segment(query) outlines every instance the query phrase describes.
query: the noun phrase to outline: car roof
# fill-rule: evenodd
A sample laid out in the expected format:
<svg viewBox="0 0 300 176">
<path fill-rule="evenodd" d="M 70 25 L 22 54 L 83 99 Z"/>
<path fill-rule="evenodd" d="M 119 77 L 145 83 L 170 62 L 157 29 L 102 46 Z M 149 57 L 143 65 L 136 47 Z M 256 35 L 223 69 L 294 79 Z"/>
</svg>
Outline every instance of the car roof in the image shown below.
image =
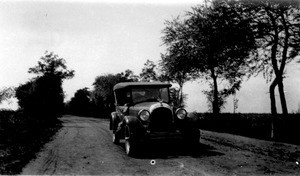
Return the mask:
<svg viewBox="0 0 300 176">
<path fill-rule="evenodd" d="M 123 82 L 116 84 L 113 89 L 114 91 L 120 89 L 128 88 L 131 87 L 149 87 L 147 86 L 154 87 L 171 87 L 172 85 L 168 83 L 156 82 Z"/>
</svg>

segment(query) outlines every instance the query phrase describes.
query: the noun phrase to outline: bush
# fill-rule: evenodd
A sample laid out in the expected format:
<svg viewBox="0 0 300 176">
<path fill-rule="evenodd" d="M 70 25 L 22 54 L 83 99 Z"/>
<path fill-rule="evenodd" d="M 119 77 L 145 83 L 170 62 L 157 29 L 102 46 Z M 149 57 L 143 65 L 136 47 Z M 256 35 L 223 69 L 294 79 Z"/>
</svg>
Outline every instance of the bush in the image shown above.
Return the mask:
<svg viewBox="0 0 300 176">
<path fill-rule="evenodd" d="M 62 88 L 61 87 L 61 80 L 55 78 L 55 77 L 44 76 L 42 77 L 38 77 L 24 84 L 19 86 L 16 90 L 16 97 L 18 98 L 20 107 L 24 110 L 25 113 L 32 117 L 34 117 L 38 120 L 55 121 L 57 117 L 61 115 L 64 107 L 63 100 L 64 97 Z M 43 117 L 43 119 L 40 118 Z"/>
<path fill-rule="evenodd" d="M 266 139 L 270 140 L 271 135 L 271 126 L 272 118 L 271 114 L 256 114 L 252 113 L 242 114 L 240 113 L 236 114 L 224 113 L 216 115 L 209 113 L 197 113 L 198 118 L 200 119 L 198 125 L 201 129 L 234 134 L 240 135 L 262 139 Z M 274 119 L 274 140 L 279 141 L 300 144 L 300 142 L 297 135 L 300 123 L 300 119 L 299 115 L 295 114 L 283 115 L 279 114 Z"/>
<path fill-rule="evenodd" d="M 285 116 L 283 115 L 279 115 L 275 120 L 275 136 L 277 140 L 287 142 L 292 142 L 296 144 L 300 144 L 299 135 L 300 118 L 299 114 L 290 114 Z"/>
<path fill-rule="evenodd" d="M 60 127 L 59 123 L 48 123 L 41 121 L 37 121 L 33 118 L 27 115 L 22 111 L 0 110 L 0 136 L 1 140 L 0 151 L 0 174 L 19 174 L 22 170 L 22 169 L 31 159 L 35 157 L 35 153 L 39 151 L 44 144 L 57 132 Z"/>
<path fill-rule="evenodd" d="M 72 97 L 70 101 L 66 103 L 65 110 L 67 113 L 80 116 L 90 116 L 94 115 L 92 113 L 94 107 L 92 106 L 94 105 L 92 101 L 91 100 L 90 94 L 91 94 L 87 87 L 82 89 L 80 89 L 75 92 L 74 97 Z"/>
</svg>

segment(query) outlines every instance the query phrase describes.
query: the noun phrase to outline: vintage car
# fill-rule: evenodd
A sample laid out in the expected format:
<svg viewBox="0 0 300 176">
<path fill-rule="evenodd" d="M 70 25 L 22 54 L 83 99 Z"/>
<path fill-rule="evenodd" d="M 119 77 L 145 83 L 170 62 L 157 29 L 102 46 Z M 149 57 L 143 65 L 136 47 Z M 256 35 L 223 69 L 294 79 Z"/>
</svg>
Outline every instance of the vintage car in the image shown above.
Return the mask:
<svg viewBox="0 0 300 176">
<path fill-rule="evenodd" d="M 188 117 L 187 111 L 182 108 L 175 109 L 170 101 L 170 95 L 169 88 L 171 84 L 156 82 L 123 82 L 115 85 L 113 89 L 114 90 L 116 111 L 111 113 L 110 122 L 110 129 L 113 133 L 113 143 L 118 144 L 121 139 L 125 139 L 125 146 L 126 154 L 130 156 L 135 155 L 138 149 L 139 145 L 146 141 L 150 141 L 155 139 L 164 140 L 174 139 L 183 141 L 187 145 L 193 145 L 199 143 L 200 133 L 197 127 L 197 119 Z"/>
</svg>

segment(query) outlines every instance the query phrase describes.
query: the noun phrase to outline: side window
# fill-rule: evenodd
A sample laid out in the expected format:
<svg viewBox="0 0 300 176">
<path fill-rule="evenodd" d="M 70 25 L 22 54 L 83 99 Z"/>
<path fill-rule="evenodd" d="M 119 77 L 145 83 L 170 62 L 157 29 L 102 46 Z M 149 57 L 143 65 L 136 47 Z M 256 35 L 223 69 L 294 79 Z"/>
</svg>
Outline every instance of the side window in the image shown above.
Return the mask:
<svg viewBox="0 0 300 176">
<path fill-rule="evenodd" d="M 117 105 L 122 106 L 123 106 L 127 103 L 130 103 L 130 98 L 131 100 L 130 96 L 131 98 L 130 91 L 128 90 L 120 90 L 116 91 L 116 93 Z"/>
</svg>

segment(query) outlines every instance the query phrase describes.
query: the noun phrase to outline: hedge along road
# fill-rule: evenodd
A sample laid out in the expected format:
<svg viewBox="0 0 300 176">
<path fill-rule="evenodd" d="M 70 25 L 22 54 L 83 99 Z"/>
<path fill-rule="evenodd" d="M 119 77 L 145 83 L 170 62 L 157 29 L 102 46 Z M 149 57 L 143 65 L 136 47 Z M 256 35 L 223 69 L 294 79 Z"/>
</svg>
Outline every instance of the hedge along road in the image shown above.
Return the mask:
<svg viewBox="0 0 300 176">
<path fill-rule="evenodd" d="M 109 130 L 109 121 L 101 119 L 76 117 L 77 116 L 65 116 L 61 118 L 63 123 L 63 127 L 50 142 L 45 145 L 41 152 L 37 154 L 37 158 L 31 161 L 23 170 L 22 174 L 30 175 L 37 174 L 50 174 L 100 175 L 267 175 L 271 174 L 280 175 L 300 175 L 300 146 L 271 142 L 222 133 L 218 133 L 201 130 L 201 143 L 196 146 L 194 150 L 190 150 L 190 146 L 184 146 L 177 143 L 168 144 L 166 143 L 153 143 L 142 148 L 139 155 L 135 158 L 129 157 L 124 153 L 124 144 L 116 145 L 112 143 L 112 134 Z"/>
</svg>

